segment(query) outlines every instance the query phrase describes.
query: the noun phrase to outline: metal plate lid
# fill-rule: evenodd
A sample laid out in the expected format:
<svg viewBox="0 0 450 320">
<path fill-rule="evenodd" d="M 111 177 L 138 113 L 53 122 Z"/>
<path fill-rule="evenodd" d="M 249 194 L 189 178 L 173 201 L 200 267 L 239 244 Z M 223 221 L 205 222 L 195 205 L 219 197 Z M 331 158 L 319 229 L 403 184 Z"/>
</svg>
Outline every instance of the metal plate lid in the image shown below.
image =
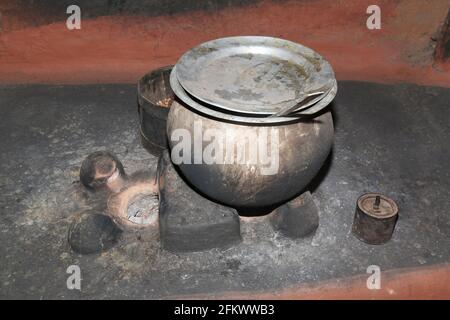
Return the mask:
<svg viewBox="0 0 450 320">
<path fill-rule="evenodd" d="M 336 94 L 337 89 L 337 85 L 333 87 L 331 92 L 313 106 L 302 113 L 298 113 L 287 116 L 279 117 L 256 116 L 247 114 L 227 112 L 218 108 L 213 108 L 206 104 L 200 102 L 187 93 L 180 84 L 177 78 L 177 68 L 175 65 L 170 75 L 170 85 L 177 98 L 189 107 L 205 115 L 221 120 L 223 120 L 235 123 L 252 124 L 262 124 L 266 125 L 271 124 L 277 124 L 295 122 L 303 119 L 304 115 L 308 118 L 314 117 L 314 113 L 318 112 L 330 104 Z"/>
<path fill-rule="evenodd" d="M 216 39 L 202 44 L 186 52 L 177 63 L 177 78 L 180 84 L 189 94 L 205 103 L 230 111 L 251 114 L 272 114 L 287 106 L 294 106 L 306 91 L 313 90 L 335 80 L 334 73 L 329 63 L 321 56 L 312 50 L 299 44 L 278 38 L 255 36 L 241 36 Z M 315 99 L 314 104 L 319 100 Z"/>
</svg>

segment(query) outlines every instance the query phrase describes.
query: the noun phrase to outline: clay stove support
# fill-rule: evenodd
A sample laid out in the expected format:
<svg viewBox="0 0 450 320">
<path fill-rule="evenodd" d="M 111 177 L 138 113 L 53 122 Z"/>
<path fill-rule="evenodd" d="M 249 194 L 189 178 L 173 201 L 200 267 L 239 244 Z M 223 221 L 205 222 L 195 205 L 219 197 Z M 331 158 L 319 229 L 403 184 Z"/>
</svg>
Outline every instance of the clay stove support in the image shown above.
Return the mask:
<svg viewBox="0 0 450 320">
<path fill-rule="evenodd" d="M 84 187 L 83 198 L 90 209 L 77 214 L 70 225 L 68 235 L 68 242 L 74 251 L 81 254 L 98 253 L 111 248 L 118 242 L 123 231 L 142 231 L 140 235 L 145 235 L 144 239 L 153 239 L 153 230 L 157 230 L 158 214 L 157 186 L 156 181 L 156 170 L 136 171 L 131 176 L 126 176 L 122 163 L 113 153 L 106 151 L 96 151 L 86 157 L 81 166 L 80 173 L 80 181 Z"/>
<path fill-rule="evenodd" d="M 274 228 L 286 236 L 292 238 L 298 238 L 305 237 L 314 233 L 319 225 L 319 218 L 318 209 L 313 200 L 310 192 L 308 191 L 275 209 L 272 214 L 271 221 Z"/>
<path fill-rule="evenodd" d="M 68 241 L 72 249 L 73 250 L 78 253 L 85 254 L 97 253 L 109 249 L 115 245 L 120 238 L 122 231 L 113 221 L 110 217 L 98 212 L 94 210 L 88 210 L 77 215 L 70 226 L 68 234 Z"/>
<path fill-rule="evenodd" d="M 240 221 L 236 210 L 231 208 L 220 205 L 205 198 L 194 191 L 184 182 L 172 164 L 168 151 L 164 151 L 159 160 L 158 168 L 159 196 L 160 201 L 159 214 L 160 237 L 162 246 L 166 250 L 178 252 L 189 251 L 198 251 L 216 248 L 222 248 L 231 246 L 241 240 L 240 229 Z"/>
<path fill-rule="evenodd" d="M 107 151 L 96 151 L 98 152 L 91 153 L 83 162 L 80 169 L 80 181 L 85 187 L 93 191 L 102 190 L 106 190 L 113 193 L 119 192 L 122 188 L 125 182 L 125 172 L 122 164 L 115 155 Z"/>
</svg>

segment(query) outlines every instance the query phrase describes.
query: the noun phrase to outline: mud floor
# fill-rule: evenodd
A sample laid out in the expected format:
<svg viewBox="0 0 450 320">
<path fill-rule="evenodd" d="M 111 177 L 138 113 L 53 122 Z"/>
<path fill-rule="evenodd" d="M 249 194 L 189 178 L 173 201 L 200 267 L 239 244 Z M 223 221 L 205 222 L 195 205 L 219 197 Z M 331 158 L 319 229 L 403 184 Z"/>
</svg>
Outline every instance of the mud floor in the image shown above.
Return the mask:
<svg viewBox="0 0 450 320">
<path fill-rule="evenodd" d="M 86 208 L 77 198 L 79 168 L 84 157 L 95 150 L 110 150 L 120 158 L 128 173 L 154 168 L 157 160 L 140 146 L 135 85 L 121 85 L 46 86 L 42 85 L 0 86 L 0 298 L 159 298 L 229 291 L 264 291 L 365 273 L 368 265 L 377 264 L 382 270 L 440 264 L 450 261 L 450 182 L 448 166 L 450 162 L 450 126 L 450 89 L 409 85 L 391 86 L 358 82 L 340 82 L 338 95 L 333 106 L 336 134 L 332 153 L 319 175 L 311 185 L 312 194 L 320 210 L 320 225 L 314 237 L 294 241 L 275 233 L 265 217 L 241 221 L 243 243 L 229 249 L 192 253 L 174 254 L 161 250 L 156 237 L 144 237 L 137 233 L 126 233 L 116 247 L 101 254 L 79 255 L 72 252 L 67 242 L 67 231 L 74 214 Z M 370 246 L 359 241 L 350 233 L 356 199 L 363 193 L 368 191 L 385 193 L 398 202 L 400 217 L 392 240 L 383 246 Z M 82 278 L 81 291 L 67 289 L 67 266 L 80 265 Z"/>
</svg>

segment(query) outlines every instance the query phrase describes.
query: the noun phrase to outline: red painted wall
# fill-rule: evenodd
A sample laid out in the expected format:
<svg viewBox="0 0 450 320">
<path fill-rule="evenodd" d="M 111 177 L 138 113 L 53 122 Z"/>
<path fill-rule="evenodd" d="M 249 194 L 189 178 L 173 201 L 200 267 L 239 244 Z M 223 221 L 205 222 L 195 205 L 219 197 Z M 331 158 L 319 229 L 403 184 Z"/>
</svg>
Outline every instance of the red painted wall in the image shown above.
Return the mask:
<svg viewBox="0 0 450 320">
<path fill-rule="evenodd" d="M 82 15 L 81 30 L 67 30 L 65 20 L 68 16 L 63 7 L 52 7 L 52 1 L 48 1 L 46 6 L 26 6 L 31 2 L 3 0 L 0 5 L 1 18 L 0 47 L 0 83 L 98 83 L 135 82 L 146 72 L 157 67 L 174 63 L 183 52 L 203 41 L 225 36 L 240 35 L 267 35 L 285 38 L 311 47 L 326 57 L 334 67 L 338 79 L 362 80 L 388 83 L 407 82 L 450 87 L 450 63 L 433 60 L 436 41 L 450 6 L 450 0 L 376 0 L 381 9 L 381 30 L 368 30 L 366 26 L 367 15 L 366 8 L 375 1 L 314 0 L 292 1 L 249 1 L 242 5 L 233 4 L 203 9 L 197 6 L 179 8 L 175 6 L 161 9 L 155 16 L 154 6 L 141 11 L 127 8 L 101 11 L 98 7 L 84 9 L 81 4 Z M 169 1 L 163 1 L 167 7 Z"/>
</svg>

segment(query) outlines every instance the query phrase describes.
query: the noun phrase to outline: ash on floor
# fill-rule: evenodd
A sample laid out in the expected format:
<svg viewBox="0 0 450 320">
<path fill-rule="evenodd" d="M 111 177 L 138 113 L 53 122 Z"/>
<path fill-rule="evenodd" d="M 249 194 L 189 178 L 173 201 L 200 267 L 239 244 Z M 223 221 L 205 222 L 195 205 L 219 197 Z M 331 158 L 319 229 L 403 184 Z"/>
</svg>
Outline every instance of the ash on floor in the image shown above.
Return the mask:
<svg viewBox="0 0 450 320">
<path fill-rule="evenodd" d="M 284 287 L 364 273 L 369 265 L 376 264 L 383 270 L 450 262 L 449 170 L 450 156 L 449 89 L 411 85 L 388 86 L 368 83 L 340 82 L 338 95 L 333 106 L 336 131 L 333 151 L 320 174 L 311 185 L 313 196 L 320 210 L 320 225 L 314 236 L 303 240 L 290 240 L 273 231 L 266 218 L 241 220 L 243 243 L 223 251 L 215 250 L 194 253 L 174 254 L 161 250 L 157 238 L 150 240 L 135 233 L 127 233 L 117 246 L 101 254 L 79 255 L 72 252 L 67 243 L 67 229 L 75 213 L 84 210 L 83 205 L 76 201 L 79 168 L 85 156 L 96 150 L 111 150 L 120 158 L 129 173 L 154 167 L 157 160 L 140 146 L 138 128 L 135 85 L 33 86 L 0 86 L 1 134 L 0 147 L 0 298 L 157 298 L 200 293 L 216 293 L 225 291 L 276 290 Z M 370 246 L 354 238 L 350 232 L 357 196 L 370 191 L 381 192 L 395 199 L 400 207 L 399 220 L 391 242 L 381 246 Z M 81 291 L 66 289 L 67 269 L 70 265 L 79 265 L 82 273 Z"/>
</svg>

